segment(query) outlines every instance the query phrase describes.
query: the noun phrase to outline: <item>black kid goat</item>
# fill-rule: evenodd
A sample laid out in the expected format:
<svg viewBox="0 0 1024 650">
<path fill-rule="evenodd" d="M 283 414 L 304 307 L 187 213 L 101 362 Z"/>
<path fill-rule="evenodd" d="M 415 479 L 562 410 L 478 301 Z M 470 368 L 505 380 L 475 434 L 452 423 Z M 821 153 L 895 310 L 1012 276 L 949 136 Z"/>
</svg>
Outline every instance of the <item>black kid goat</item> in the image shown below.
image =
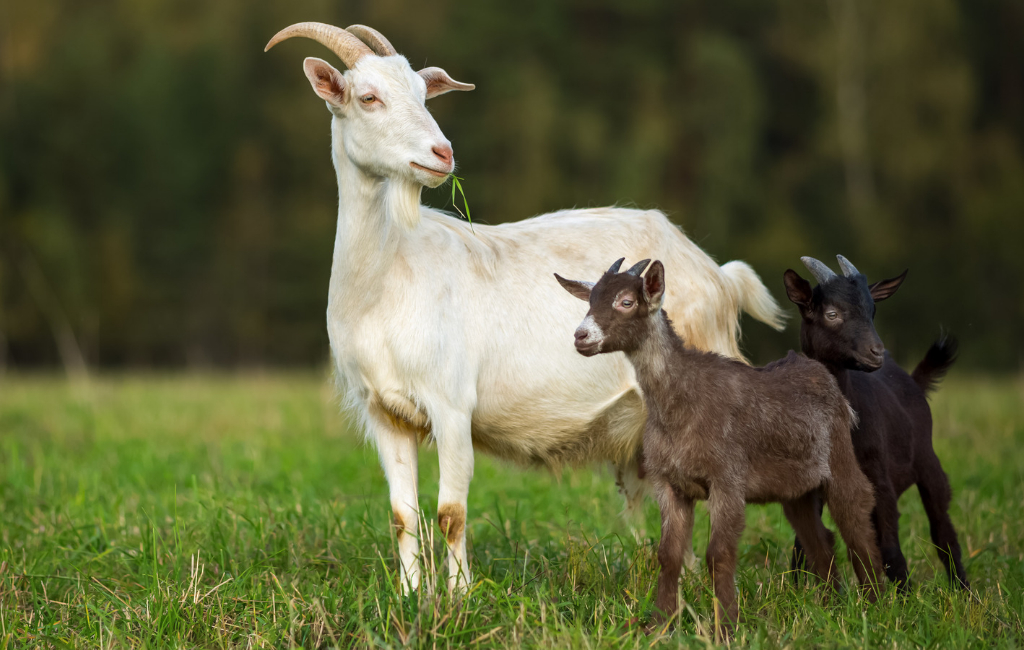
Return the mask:
<svg viewBox="0 0 1024 650">
<path fill-rule="evenodd" d="M 792 269 L 785 271 L 784 280 L 788 296 L 799 308 L 802 317 L 801 342 L 802 352 L 825 365 L 836 378 L 840 388 L 860 418 L 851 436 L 860 467 L 875 487 L 876 504 L 872 517 L 887 576 L 904 591 L 909 587 L 908 568 L 899 543 L 897 498 L 916 483 L 930 523 L 931 537 L 953 585 L 969 589 L 957 536 L 948 514 L 951 486 L 932 445 L 932 418 L 926 397 L 955 361 L 957 347 L 954 339 L 943 338 L 934 343 L 910 376 L 887 353 L 873 325 L 875 303 L 894 295 L 908 273 L 869 285 L 865 276 L 840 254 L 838 258 L 842 277 L 814 258 L 801 258 L 819 284 L 813 288 Z M 805 559 L 799 538 L 794 547 L 793 569 L 802 568 Z"/>
<path fill-rule="evenodd" d="M 881 579 L 880 558 L 869 516 L 874 504 L 871 486 L 858 466 L 850 440 L 852 412 L 830 373 L 820 364 L 794 353 L 762 370 L 719 355 L 687 347 L 673 329 L 661 306 L 665 291 L 664 266 L 656 260 L 645 277 L 640 277 L 649 259 L 620 274 L 621 258 L 594 284 L 555 277 L 569 293 L 591 304 L 585 319 L 575 332 L 576 351 L 586 356 L 622 350 L 636 370 L 648 413 L 643 440 L 644 466 L 661 508 L 662 534 L 658 555 L 661 566 L 656 603 L 656 620 L 676 613 L 678 580 L 683 562 L 691 547 L 694 500 L 707 500 L 712 530 L 707 550 L 707 566 L 727 630 L 738 618 L 734 578 L 739 540 L 745 524 L 745 503 L 782 502 L 784 512 L 804 544 L 811 569 L 823 579 L 835 583 L 834 552 L 815 506 L 819 498 L 825 498 L 850 550 L 860 583 L 876 588 Z"/>
</svg>

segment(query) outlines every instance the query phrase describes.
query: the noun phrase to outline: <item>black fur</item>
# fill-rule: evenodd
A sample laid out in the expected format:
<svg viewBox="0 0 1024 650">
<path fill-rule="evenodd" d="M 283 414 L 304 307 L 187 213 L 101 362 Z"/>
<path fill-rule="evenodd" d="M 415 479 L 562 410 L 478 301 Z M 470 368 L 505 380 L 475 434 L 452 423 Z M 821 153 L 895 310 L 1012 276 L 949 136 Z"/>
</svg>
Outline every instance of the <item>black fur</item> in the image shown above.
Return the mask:
<svg viewBox="0 0 1024 650">
<path fill-rule="evenodd" d="M 954 337 L 944 336 L 930 346 L 924 358 L 917 366 L 911 376 L 921 389 L 926 393 L 933 392 L 941 380 L 945 376 L 949 369 L 956 360 L 958 353 L 958 342 Z"/>
<path fill-rule="evenodd" d="M 875 303 L 894 294 L 907 274 L 870 285 L 862 274 L 837 275 L 814 287 L 790 269 L 784 275 L 788 297 L 801 308 L 801 346 L 806 355 L 823 363 L 837 379 L 840 388 L 861 420 L 851 435 L 860 467 L 875 487 L 876 504 L 873 519 L 887 575 L 903 591 L 909 587 L 908 569 L 899 544 L 897 500 L 902 493 L 916 483 L 929 520 L 932 540 L 953 585 L 970 589 L 957 536 L 948 514 L 952 489 L 932 446 L 932 417 L 926 397 L 955 361 L 957 349 L 955 339 L 945 337 L 934 343 L 911 377 L 884 350 L 873 324 Z M 793 569 L 802 568 L 805 559 L 798 540 L 794 548 Z"/>
</svg>

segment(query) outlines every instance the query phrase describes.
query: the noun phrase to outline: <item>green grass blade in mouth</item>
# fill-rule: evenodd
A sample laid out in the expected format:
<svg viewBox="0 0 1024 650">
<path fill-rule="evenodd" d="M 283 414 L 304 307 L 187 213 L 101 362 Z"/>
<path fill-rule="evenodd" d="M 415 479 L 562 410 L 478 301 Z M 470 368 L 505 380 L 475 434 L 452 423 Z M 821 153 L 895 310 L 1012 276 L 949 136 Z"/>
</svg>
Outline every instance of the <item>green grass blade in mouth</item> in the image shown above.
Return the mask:
<svg viewBox="0 0 1024 650">
<path fill-rule="evenodd" d="M 452 189 L 451 202 L 454 209 L 465 219 L 470 223 L 471 229 L 475 233 L 467 200 L 461 182 L 463 179 L 451 173 L 449 177 L 452 181 Z M 461 194 L 465 211 L 460 210 L 455 203 L 456 197 L 456 189 Z"/>
</svg>

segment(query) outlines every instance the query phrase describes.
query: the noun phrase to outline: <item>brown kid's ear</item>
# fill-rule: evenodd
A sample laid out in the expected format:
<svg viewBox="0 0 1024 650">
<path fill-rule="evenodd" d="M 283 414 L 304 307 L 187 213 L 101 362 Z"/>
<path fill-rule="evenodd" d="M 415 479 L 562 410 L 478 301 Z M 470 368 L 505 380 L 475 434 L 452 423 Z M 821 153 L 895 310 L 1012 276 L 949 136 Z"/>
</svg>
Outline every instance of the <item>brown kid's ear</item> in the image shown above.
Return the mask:
<svg viewBox="0 0 1024 650">
<path fill-rule="evenodd" d="M 791 269 L 787 269 L 784 274 L 784 282 L 788 298 L 794 303 L 799 306 L 805 308 L 810 305 L 812 298 L 812 289 L 810 283 L 801 277 L 798 273 Z"/>
<path fill-rule="evenodd" d="M 869 290 L 872 297 L 875 302 L 882 301 L 894 295 L 905 279 L 909 270 L 908 268 L 899 276 L 889 279 L 877 282 L 869 286 Z"/>
<path fill-rule="evenodd" d="M 659 260 L 655 260 L 650 266 L 644 279 L 644 296 L 648 303 L 650 312 L 657 311 L 661 306 L 663 302 L 665 287 L 664 265 Z"/>
<path fill-rule="evenodd" d="M 341 73 L 325 61 L 312 57 L 304 59 L 303 69 L 315 93 L 333 107 L 340 108 L 344 102 L 347 85 Z"/>
<path fill-rule="evenodd" d="M 425 81 L 427 90 L 426 99 L 430 99 L 439 95 L 452 91 L 469 91 L 475 89 L 475 85 L 456 81 L 449 76 L 442 68 L 436 67 L 429 67 L 419 70 L 418 73 Z"/>
<path fill-rule="evenodd" d="M 589 302 L 590 296 L 594 283 L 571 280 L 565 279 L 557 274 L 553 274 L 557 280 L 566 291 L 583 301 Z"/>
</svg>

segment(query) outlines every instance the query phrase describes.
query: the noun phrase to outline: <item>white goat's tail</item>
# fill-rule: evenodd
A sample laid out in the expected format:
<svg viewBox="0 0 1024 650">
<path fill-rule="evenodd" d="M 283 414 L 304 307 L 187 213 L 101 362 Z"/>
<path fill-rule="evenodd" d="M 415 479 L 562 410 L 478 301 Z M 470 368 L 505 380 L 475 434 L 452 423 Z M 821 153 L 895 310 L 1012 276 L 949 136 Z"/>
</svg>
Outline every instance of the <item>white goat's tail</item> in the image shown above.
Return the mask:
<svg viewBox="0 0 1024 650">
<path fill-rule="evenodd" d="M 731 261 L 721 266 L 721 270 L 728 279 L 731 288 L 741 310 L 745 311 L 756 319 L 767 324 L 773 328 L 780 331 L 784 329 L 786 316 L 754 270 L 746 263 L 742 261 Z"/>
</svg>

